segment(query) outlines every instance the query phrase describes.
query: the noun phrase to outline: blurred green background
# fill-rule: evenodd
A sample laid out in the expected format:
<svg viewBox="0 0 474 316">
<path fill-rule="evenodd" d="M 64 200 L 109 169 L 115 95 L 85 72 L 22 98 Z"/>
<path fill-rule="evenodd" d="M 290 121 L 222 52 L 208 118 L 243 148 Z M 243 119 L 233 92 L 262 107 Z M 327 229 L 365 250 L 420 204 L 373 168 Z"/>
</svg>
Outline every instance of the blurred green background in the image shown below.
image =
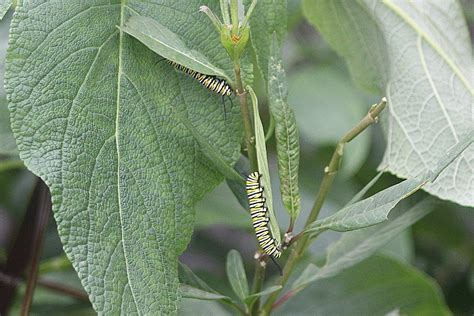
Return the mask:
<svg viewBox="0 0 474 316">
<path fill-rule="evenodd" d="M 299 1 L 289 1 L 288 35 L 284 47 L 283 54 L 289 89 L 289 103 L 293 107 L 299 128 L 301 145 L 300 182 L 302 198 L 302 213 L 300 218 L 306 218 L 312 205 L 325 165 L 329 160 L 335 144 L 341 136 L 366 114 L 370 106 L 378 100 L 380 96 L 367 94 L 354 85 L 343 60 L 334 53 L 313 27 L 305 21 L 300 10 Z M 450 309 L 456 314 L 474 314 L 474 222 L 471 210 L 452 203 L 427 216 L 386 246 L 382 252 L 412 264 L 433 278 L 440 286 Z M 220 280 L 225 279 L 225 258 L 229 249 L 237 249 L 243 256 L 249 277 L 253 270 L 253 256 L 256 249 L 256 244 L 249 218 L 224 182 L 196 206 L 196 224 L 193 238 L 181 260 L 216 289 L 231 296 L 230 285 Z M 346 148 L 342 169 L 337 178 L 321 216 L 326 216 L 341 207 L 371 179 L 377 174 L 376 170 L 384 151 L 384 138 L 380 126 L 376 125 L 365 132 Z M 4 262 L 6 250 L 15 237 L 15 233 L 19 226 L 35 181 L 35 176 L 14 162 L 14 168 L 8 167 L 15 156 L 0 154 L 0 262 Z M 54 315 L 67 314 L 94 314 L 89 304 L 54 292 L 39 286 L 35 293 L 33 308 L 34 314 L 45 314 L 54 311 Z M 279 195 L 274 138 L 268 142 L 276 212 L 282 229 L 287 229 L 288 219 Z M 81 290 L 80 284 L 71 267 L 67 265 L 58 272 L 49 272 L 48 264 L 43 264 L 42 278 L 59 282 Z M 51 219 L 44 244 L 43 260 L 60 257 L 64 254 L 53 221 Z M 318 257 L 323 255 L 328 244 L 338 238 L 340 234 L 328 232 L 322 235 L 311 248 L 312 253 Z M 8 26 L 11 17 L 11 12 L 0 24 L 0 60 L 4 60 L 7 43 Z M 474 30 L 474 1 L 464 0 L 462 3 L 472 37 Z M 0 134 L 9 133 L 5 128 L 8 116 L 6 112 L 3 87 L 0 91 Z M 257 78 L 263 122 L 268 126 L 269 118 L 262 83 Z M 372 192 L 396 183 L 400 180 L 390 175 L 383 175 Z M 0 147 L 5 148 L 12 145 L 11 140 L 5 140 Z M 3 79 L 4 61 L 0 66 L 0 79 Z M 276 274 L 275 266 L 269 265 L 270 273 Z M 298 222 L 295 232 L 300 231 L 302 223 Z M 18 305 L 21 301 L 21 290 L 18 295 Z"/>
</svg>

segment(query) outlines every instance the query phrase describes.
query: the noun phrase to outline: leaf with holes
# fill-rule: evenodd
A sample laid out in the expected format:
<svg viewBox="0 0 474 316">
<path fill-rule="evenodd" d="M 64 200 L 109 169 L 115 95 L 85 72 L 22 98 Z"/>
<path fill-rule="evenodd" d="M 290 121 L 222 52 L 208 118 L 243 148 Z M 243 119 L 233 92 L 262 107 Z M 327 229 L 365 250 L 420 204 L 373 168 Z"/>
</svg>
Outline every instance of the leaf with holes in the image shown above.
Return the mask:
<svg viewBox="0 0 474 316">
<path fill-rule="evenodd" d="M 225 51 L 219 48 L 219 39 L 209 24 L 195 13 L 202 1 L 190 0 L 185 3 L 168 0 L 160 4 L 137 1 L 122 2 L 105 0 L 81 1 L 66 5 L 59 1 L 32 0 L 19 2 L 12 22 L 7 60 L 6 86 L 12 127 L 21 157 L 29 169 L 45 180 L 52 192 L 53 209 L 62 243 L 96 311 L 100 314 L 174 314 L 179 306 L 177 258 L 190 240 L 193 224 L 193 204 L 224 179 L 208 161 L 192 134 L 175 118 L 172 108 L 190 121 L 196 130 L 212 144 L 229 163 L 239 158 L 240 116 L 229 112 L 225 120 L 219 95 L 212 94 L 193 79 L 172 70 L 171 66 L 165 63 L 156 64 L 157 55 L 135 39 L 118 29 L 133 15 L 149 16 L 180 37 L 190 49 L 208 53 L 211 63 L 219 65 L 229 63 Z M 193 27 L 183 28 L 188 23 Z"/>
</svg>

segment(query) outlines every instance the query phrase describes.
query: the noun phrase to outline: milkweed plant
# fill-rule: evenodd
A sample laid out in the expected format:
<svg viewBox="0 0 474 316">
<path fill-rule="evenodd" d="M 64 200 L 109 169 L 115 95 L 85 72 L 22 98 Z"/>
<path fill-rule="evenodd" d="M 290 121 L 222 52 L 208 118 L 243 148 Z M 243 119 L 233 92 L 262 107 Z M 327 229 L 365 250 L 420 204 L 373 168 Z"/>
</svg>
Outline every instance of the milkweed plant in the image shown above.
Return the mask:
<svg viewBox="0 0 474 316">
<path fill-rule="evenodd" d="M 0 315 L 18 307 L 24 315 L 35 310 L 34 290 L 48 285 L 43 276 L 73 268 L 82 286 L 76 290 L 50 286 L 65 296 L 90 303 L 97 314 L 181 315 L 308 315 L 451 314 L 435 282 L 407 262 L 384 254 L 385 245 L 432 211 L 457 204 L 468 207 L 474 206 L 474 157 L 472 113 L 473 96 L 471 44 L 461 8 L 457 1 L 350 1 L 306 0 L 296 3 L 263 0 L 109 1 L 31 1 L 3 2 L 2 13 L 13 10 L 6 56 L 4 118 L 13 147 L 3 141 L 0 171 L 25 168 L 37 176 L 25 217 L 33 219 L 2 256 L 0 288 Z M 289 54 L 285 45 L 289 12 L 298 12 L 313 26 L 345 62 L 349 71 L 343 73 L 368 93 L 358 99 L 368 101 L 351 111 L 353 93 L 344 89 L 324 91 L 334 77 L 324 66 L 314 70 L 322 86 L 312 85 L 311 76 L 296 89 L 288 87 L 283 58 Z M 214 252 L 232 238 L 235 249 L 226 248 L 227 257 L 217 263 L 227 277 L 204 274 L 192 255 L 195 243 L 186 251 L 201 209 L 194 206 L 220 184 L 233 199 L 218 199 L 209 217 L 243 218 L 242 249 L 236 246 L 240 235 L 227 232 L 209 242 L 203 252 Z M 360 187 L 347 185 L 347 164 L 361 148 L 359 140 L 372 134 L 385 151 L 376 171 Z M 51 207 L 65 254 L 40 261 L 42 240 Z M 344 130 L 329 142 L 331 155 L 302 156 L 301 148 L 315 145 L 304 137 L 321 138 L 336 125 Z M 317 95 L 319 90 L 343 104 L 317 104 L 322 100 L 301 95 Z M 31 254 L 21 259 L 15 251 L 24 242 Z M 21 296 L 14 296 L 22 281 L 25 285 Z M 302 160 L 312 168 L 299 169 Z M 381 182 L 383 176 L 393 180 Z"/>
</svg>

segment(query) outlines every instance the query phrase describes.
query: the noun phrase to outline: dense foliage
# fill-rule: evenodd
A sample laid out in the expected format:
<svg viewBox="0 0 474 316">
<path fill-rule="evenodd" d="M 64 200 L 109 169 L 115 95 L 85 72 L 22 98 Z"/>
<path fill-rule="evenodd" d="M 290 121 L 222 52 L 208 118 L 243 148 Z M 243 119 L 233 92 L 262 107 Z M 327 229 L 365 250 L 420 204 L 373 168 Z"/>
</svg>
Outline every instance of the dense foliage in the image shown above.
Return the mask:
<svg viewBox="0 0 474 316">
<path fill-rule="evenodd" d="M 457 1 L 338 1 L 322 0 L 284 1 L 258 0 L 114 1 L 106 0 L 68 1 L 27 0 L 0 3 L 1 27 L 0 39 L 6 87 L 0 94 L 0 220 L 0 290 L 0 311 L 48 313 L 62 310 L 79 314 L 211 314 L 351 315 L 472 313 L 472 284 L 468 283 L 473 261 L 474 151 L 473 106 L 474 100 L 472 46 L 468 29 L 474 22 Z M 259 171 L 264 189 L 271 236 L 282 246 L 282 277 L 268 257 L 254 252 L 259 249 L 250 221 L 244 179 L 252 171 Z M 215 82 L 214 88 L 207 89 L 197 81 L 202 73 Z M 234 90 L 230 96 L 220 95 L 217 86 L 224 81 Z M 194 78 L 178 71 L 164 59 L 186 67 Z M 54 218 L 48 226 L 50 196 Z"/>
</svg>

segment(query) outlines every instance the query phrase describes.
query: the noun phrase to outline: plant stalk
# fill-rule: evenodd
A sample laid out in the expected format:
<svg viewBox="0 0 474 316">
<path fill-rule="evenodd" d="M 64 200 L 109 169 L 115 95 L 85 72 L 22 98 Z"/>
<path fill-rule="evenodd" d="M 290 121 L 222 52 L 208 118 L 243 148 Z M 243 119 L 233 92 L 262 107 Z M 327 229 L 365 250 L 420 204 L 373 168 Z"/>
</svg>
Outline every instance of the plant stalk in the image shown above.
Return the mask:
<svg viewBox="0 0 474 316">
<path fill-rule="evenodd" d="M 341 139 L 337 145 L 329 164 L 324 171 L 324 176 L 322 181 L 314 204 L 305 224 L 305 229 L 317 219 L 329 191 L 339 168 L 342 158 L 345 144 L 352 140 L 371 125 L 377 122 L 378 115 L 382 112 L 386 105 L 387 100 L 384 96 L 378 104 L 372 106 L 367 115 L 347 133 Z M 303 255 L 310 243 L 310 236 L 307 234 L 302 236 L 300 241 L 297 242 L 291 253 L 283 271 L 283 275 L 279 280 L 278 285 L 284 286 L 286 283 L 293 269 Z M 263 307 L 262 315 L 269 315 L 282 289 L 280 289 L 269 296 Z M 282 302 L 274 306 L 280 306 Z"/>
<path fill-rule="evenodd" d="M 244 130 L 245 146 L 247 151 L 252 171 L 258 171 L 258 165 L 256 153 L 254 131 L 252 126 L 248 104 L 247 92 L 244 89 L 241 74 L 240 62 L 238 59 L 234 61 L 234 68 L 236 83 L 236 93 L 239 99 Z M 260 292 L 263 285 L 265 274 L 265 264 L 262 264 L 261 259 L 256 256 L 255 265 L 255 270 L 252 289 L 252 293 Z M 260 299 L 257 299 L 254 303 L 251 313 L 258 311 L 260 304 Z"/>
<path fill-rule="evenodd" d="M 248 107 L 247 96 L 247 92 L 244 90 L 241 75 L 240 61 L 236 61 L 234 68 L 235 75 L 236 81 L 236 93 L 239 99 L 241 110 L 244 130 L 245 144 L 252 171 L 257 171 L 258 168 L 255 145 L 255 139 L 251 121 L 250 114 Z"/>
</svg>

